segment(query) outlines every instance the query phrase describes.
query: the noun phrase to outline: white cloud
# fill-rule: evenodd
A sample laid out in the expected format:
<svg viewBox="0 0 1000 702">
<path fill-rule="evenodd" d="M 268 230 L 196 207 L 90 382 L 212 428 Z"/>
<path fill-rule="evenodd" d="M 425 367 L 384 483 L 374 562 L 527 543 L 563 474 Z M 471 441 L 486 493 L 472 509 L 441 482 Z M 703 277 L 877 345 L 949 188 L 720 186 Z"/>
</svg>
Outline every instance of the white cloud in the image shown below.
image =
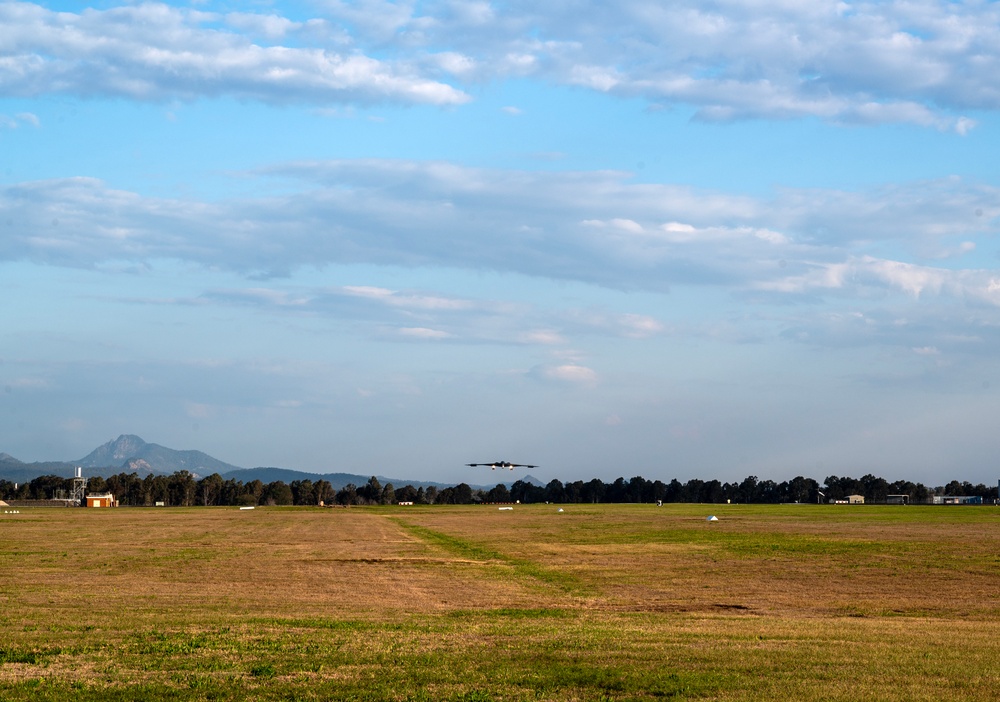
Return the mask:
<svg viewBox="0 0 1000 702">
<path fill-rule="evenodd" d="M 25 124 L 36 127 L 40 127 L 40 120 L 35 114 L 28 112 L 22 112 L 15 115 L 15 119 Z"/>
<path fill-rule="evenodd" d="M 344 286 L 340 289 L 349 296 L 360 297 L 378 301 L 390 306 L 418 310 L 467 310 L 474 307 L 474 303 L 470 300 L 423 294 L 407 294 L 382 288 L 361 286 Z"/>
<path fill-rule="evenodd" d="M 634 234 L 641 234 L 645 231 L 642 225 L 635 221 L 627 218 L 614 218 L 609 220 L 604 220 L 588 219 L 581 222 L 584 226 L 601 229 L 607 229 Z"/>
<path fill-rule="evenodd" d="M 940 293 L 949 277 L 948 271 L 906 263 L 898 261 L 880 260 L 869 257 L 865 257 L 859 262 L 858 267 L 869 272 L 879 279 L 915 297 L 919 297 L 923 292 Z"/>
<path fill-rule="evenodd" d="M 627 336 L 639 338 L 650 336 L 661 333 L 664 329 L 664 325 L 659 321 L 649 316 L 636 314 L 624 314 L 619 317 L 619 321 Z"/>
<path fill-rule="evenodd" d="M 469 25 L 487 26 L 496 19 L 495 11 L 490 2 L 483 0 L 458 0 L 447 4 L 449 9 L 462 24 Z"/>
<path fill-rule="evenodd" d="M 386 43 L 397 37 L 409 36 L 410 40 L 419 39 L 419 29 L 427 23 L 414 16 L 414 3 L 410 1 L 395 2 L 391 0 L 359 0 L 352 2 L 345 0 L 324 0 L 325 9 L 331 16 L 353 28 L 356 33 L 378 43 Z"/>
<path fill-rule="evenodd" d="M 611 225 L 617 229 L 630 233 L 639 234 L 644 231 L 642 225 L 635 221 L 627 218 L 616 218 L 611 221 Z"/>
<path fill-rule="evenodd" d="M 34 127 L 40 127 L 40 120 L 35 114 L 28 112 L 21 112 L 12 117 L 4 114 L 0 114 L 0 129 L 16 129 L 22 126 L 26 125 Z"/>
<path fill-rule="evenodd" d="M 367 286 L 343 286 L 342 289 L 345 293 L 353 296 L 383 300 L 391 298 L 395 293 L 391 290 L 383 288 Z"/>
<path fill-rule="evenodd" d="M 934 359 L 938 370 L 945 368 L 946 364 L 936 363 L 942 359 L 962 360 L 951 369 L 953 373 L 982 373 L 981 361 L 992 367 L 996 357 L 992 351 L 1000 341 L 1000 325 L 996 323 L 997 305 L 957 305 L 951 300 L 937 298 L 916 300 L 904 297 L 887 299 L 857 298 L 832 309 L 792 312 L 786 319 L 781 336 L 790 341 L 830 348 L 852 348 L 875 346 L 892 350 L 885 358 L 891 358 L 900 366 L 887 375 L 903 373 L 913 357 Z M 924 373 L 928 367 L 921 365 L 911 367 L 916 373 Z M 951 383 L 966 382 L 952 377 Z"/>
<path fill-rule="evenodd" d="M 32 182 L 0 188 L 0 260 L 23 259 L 51 264 L 87 267 L 114 261 L 140 263 L 162 258 L 183 260 L 257 276 L 282 276 L 304 266 L 344 263 L 475 269 L 575 281 L 621 289 L 665 291 L 679 285 L 712 286 L 730 290 L 802 295 L 851 294 L 874 288 L 915 296 L 948 295 L 995 304 L 999 294 L 988 282 L 998 277 L 976 246 L 978 240 L 992 243 L 1000 228 L 1000 189 L 954 178 L 860 191 L 783 189 L 764 199 L 667 185 L 633 184 L 625 174 L 610 172 L 532 172 L 466 168 L 451 163 L 365 160 L 291 164 L 248 175 L 293 177 L 288 193 L 255 200 L 167 200 L 114 189 L 95 179 L 77 178 Z M 496 306 L 448 294 L 346 285 L 320 294 L 323 305 L 349 296 L 417 317 L 448 312 L 497 313 Z M 966 267 L 928 265 L 949 249 L 965 254 Z M 655 326 L 604 322 L 605 329 L 617 326 L 626 336 L 651 332 Z M 304 300 L 290 293 L 282 304 L 300 304 Z M 893 255 L 874 255 L 881 247 Z"/>
<path fill-rule="evenodd" d="M 696 233 L 697 229 L 693 225 L 676 222 L 669 222 L 661 225 L 661 229 L 669 234 L 682 235 L 686 238 L 691 238 L 692 235 Z"/>
<path fill-rule="evenodd" d="M 223 95 L 274 103 L 409 102 L 455 105 L 470 99 L 465 91 L 431 77 L 444 75 L 475 84 L 525 76 L 626 97 L 640 96 L 656 104 L 682 103 L 695 107 L 700 120 L 816 117 L 834 122 L 869 123 L 902 122 L 967 134 L 977 123 L 963 112 L 1000 109 L 1000 9 L 994 3 L 928 1 L 771 3 L 735 0 L 708 6 L 698 0 L 564 3 L 411 2 L 326 0 L 318 8 L 320 16 L 292 20 L 275 12 L 214 14 L 153 3 L 58 13 L 28 2 L 0 4 L 0 95 L 34 95 L 49 93 L 122 96 L 142 100 L 190 99 Z"/>
<path fill-rule="evenodd" d="M 212 290 L 193 298 L 156 299 L 129 298 L 121 301 L 133 304 L 171 305 L 224 305 L 253 306 L 286 319 L 290 313 L 346 319 L 369 327 L 381 336 L 390 328 L 393 334 L 416 338 L 453 338 L 468 343 L 488 343 L 549 347 L 563 361 L 579 361 L 577 352 L 565 350 L 570 337 L 590 336 L 619 339 L 645 339 L 665 333 L 667 325 L 650 315 L 617 312 L 601 308 L 588 309 L 539 307 L 500 300 L 480 300 L 456 298 L 443 293 L 426 291 L 419 294 L 405 294 L 376 286 L 345 286 L 338 288 L 288 288 L 279 281 L 270 286 Z M 404 332 L 399 332 L 402 319 Z M 420 327 L 412 326 L 419 319 Z"/>
<path fill-rule="evenodd" d="M 763 228 L 741 227 L 728 227 L 722 226 L 697 228 L 691 225 L 674 222 L 669 222 L 661 225 L 660 229 L 663 233 L 658 237 L 663 240 L 674 243 L 686 243 L 735 240 L 751 237 L 773 244 L 789 244 L 789 238 L 778 232 Z"/>
<path fill-rule="evenodd" d="M 565 314 L 565 326 L 576 334 L 589 333 L 636 339 L 646 338 L 660 334 L 666 330 L 666 326 L 660 320 L 647 315 L 632 313 L 614 313 L 599 309 L 590 308 L 583 310 L 572 310 Z"/>
<path fill-rule="evenodd" d="M 250 35 L 262 36 L 270 40 L 276 40 L 284 38 L 292 31 L 302 26 L 278 15 L 267 15 L 239 12 L 233 12 L 225 15 L 224 20 L 226 25 L 234 29 L 243 31 Z"/>
<path fill-rule="evenodd" d="M 489 8 L 489 22 L 455 11 L 451 2 L 422 7 L 406 4 L 391 32 L 398 48 L 447 47 L 472 57 L 496 77 L 532 75 L 549 81 L 624 96 L 643 96 L 656 103 L 686 103 L 697 107 L 700 119 L 725 120 L 749 117 L 786 118 L 813 116 L 833 121 L 862 123 L 905 122 L 966 134 L 976 124 L 961 111 L 1000 108 L 1000 11 L 992 4 L 973 2 L 848 2 L 824 0 L 808 3 L 764 3 L 746 0 L 707 5 L 696 0 L 663 3 L 653 0 L 613 3 L 584 0 L 572 3 L 538 3 L 516 0 Z M 386 42 L 388 34 L 375 32 L 370 39 Z M 366 41 L 365 29 L 359 25 L 359 40 Z"/>
<path fill-rule="evenodd" d="M 792 293 L 800 293 L 816 290 L 838 291 L 865 296 L 864 290 L 874 288 L 902 293 L 916 300 L 928 297 L 948 296 L 960 300 L 968 300 L 1000 307 L 1000 287 L 997 283 L 996 272 L 988 269 L 948 269 L 868 256 L 850 257 L 844 262 L 832 264 L 811 263 L 804 274 L 772 279 L 753 284 L 758 289 Z"/>
<path fill-rule="evenodd" d="M 525 332 L 518 335 L 518 339 L 523 343 L 545 345 L 554 345 L 566 343 L 564 337 L 557 332 L 552 330 L 535 330 L 533 331 Z"/>
<path fill-rule="evenodd" d="M 956 122 L 954 128 L 959 135 L 964 136 L 976 126 L 976 121 L 965 117 L 960 117 Z"/>
<path fill-rule="evenodd" d="M 544 366 L 539 369 L 542 376 L 546 379 L 574 384 L 587 385 L 594 384 L 597 380 L 597 374 L 593 369 L 573 363 L 560 365 Z"/>
<path fill-rule="evenodd" d="M 414 72 L 412 66 L 375 59 L 349 46 L 264 46 L 250 37 L 258 34 L 274 41 L 299 28 L 312 31 L 316 25 L 295 23 L 276 15 L 231 14 L 223 18 L 231 29 L 245 31 L 245 35 L 208 26 L 220 19 L 215 15 L 153 3 L 100 10 L 89 9 L 81 13 L 57 13 L 37 5 L 17 2 L 0 4 L 0 96 L 35 96 L 49 93 L 118 96 L 134 99 L 162 101 L 226 95 L 272 103 L 300 102 L 319 105 L 342 102 L 392 102 L 455 105 L 470 99 L 462 91 Z"/>
<path fill-rule="evenodd" d="M 977 125 L 976 121 L 963 116 L 957 117 L 943 114 L 924 105 L 914 102 L 897 102 L 889 103 L 868 102 L 846 107 L 839 113 L 838 120 L 847 123 L 871 124 L 892 123 L 908 123 L 937 129 L 941 131 L 953 131 L 961 136 L 968 134 Z"/>
<path fill-rule="evenodd" d="M 412 327 L 410 328 L 403 328 L 399 329 L 399 334 L 405 337 L 430 340 L 436 340 L 449 338 L 452 335 L 444 331 L 418 327 Z"/>
<path fill-rule="evenodd" d="M 476 60 L 470 57 L 457 52 L 446 51 L 431 55 L 428 59 L 428 63 L 432 65 L 436 65 L 439 69 L 449 74 L 462 78 L 472 78 L 482 69 Z"/>
</svg>

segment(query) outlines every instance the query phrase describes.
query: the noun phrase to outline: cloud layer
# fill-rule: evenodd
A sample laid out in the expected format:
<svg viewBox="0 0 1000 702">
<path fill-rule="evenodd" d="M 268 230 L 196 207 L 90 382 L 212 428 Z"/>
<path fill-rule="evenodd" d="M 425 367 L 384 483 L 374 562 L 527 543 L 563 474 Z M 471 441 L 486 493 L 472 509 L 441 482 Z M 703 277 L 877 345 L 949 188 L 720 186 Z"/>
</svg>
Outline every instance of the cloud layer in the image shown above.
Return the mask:
<svg viewBox="0 0 1000 702">
<path fill-rule="evenodd" d="M 224 15 L 175 8 L 157 3 L 100 10 L 88 9 L 78 14 L 52 11 L 29 3 L 2 3 L 0 11 L 0 94 L 8 96 L 36 96 L 48 93 L 116 97 L 158 101 L 226 96 L 272 103 L 404 102 L 446 105 L 464 103 L 469 97 L 449 85 L 423 77 L 402 64 L 377 60 L 346 43 L 321 20 L 298 23 L 273 15 L 232 14 Z M 321 46 L 300 46 L 280 41 L 298 37 L 316 40 Z M 262 43 L 261 38 L 279 43 Z"/>
<path fill-rule="evenodd" d="M 226 96 L 276 103 L 398 102 L 455 105 L 469 100 L 468 88 L 484 82 L 526 77 L 618 95 L 642 97 L 654 105 L 689 104 L 701 120 L 814 117 L 842 123 L 907 123 L 964 133 L 976 125 L 966 113 L 1000 108 L 1000 7 L 979 1 L 853 2 L 826 0 L 804 3 L 733 0 L 708 4 L 691 0 L 667 3 L 640 0 L 557 2 L 428 2 L 374 0 L 332 1 L 304 8 L 305 20 L 270 14 L 197 11 L 153 3 L 68 13 L 20 2 L 0 3 L 0 96 L 30 96 L 53 93 L 163 100 Z"/>
<path fill-rule="evenodd" d="M 782 188 L 763 198 L 671 185 L 638 184 L 620 172 L 535 172 L 469 168 L 443 162 L 347 160 L 287 164 L 240 175 L 265 190 L 286 193 L 265 198 L 208 201 L 155 198 L 112 188 L 97 179 L 71 178 L 23 183 L 0 190 L 0 260 L 77 268 L 140 267 L 163 260 L 179 261 L 260 281 L 246 286 L 213 289 L 177 303 L 252 306 L 266 312 L 348 320 L 367 338 L 405 343 L 526 345 L 560 354 L 585 338 L 641 339 L 665 335 L 742 344 L 773 338 L 823 347 L 886 346 L 940 369 L 958 357 L 984 356 L 996 339 L 995 313 L 1000 304 L 1000 272 L 995 264 L 1000 223 L 1000 189 L 955 177 L 854 191 Z M 537 306 L 498 295 L 489 299 L 457 288 L 403 289 L 371 284 L 363 277 L 335 288 L 296 283 L 300 270 L 356 264 L 525 276 L 546 285 L 563 281 L 624 293 L 698 291 L 699 318 L 635 309 L 623 304 Z M 535 379 L 586 384 L 596 379 L 591 369 L 573 358 L 547 361 L 531 374 Z M 739 316 L 720 315 L 707 300 L 722 297 L 739 302 Z"/>
<path fill-rule="evenodd" d="M 208 201 L 159 199 L 115 189 L 93 178 L 71 178 L 23 183 L 0 190 L 0 259 L 85 267 L 116 260 L 175 259 L 234 270 L 248 275 L 281 276 L 304 266 L 357 263 L 478 269 L 581 282 L 618 289 L 665 291 L 676 285 L 716 286 L 735 291 L 811 297 L 882 289 L 914 296 L 953 296 L 1000 304 L 1000 278 L 990 268 L 960 263 L 963 259 L 982 260 L 977 242 L 993 253 L 1000 222 L 1000 189 L 949 178 L 857 192 L 786 188 L 765 199 L 670 185 L 637 184 L 618 172 L 537 172 L 478 169 L 438 162 L 354 160 L 288 164 L 252 174 L 263 182 L 276 177 L 295 185 L 289 194 L 249 200 Z"/>
</svg>

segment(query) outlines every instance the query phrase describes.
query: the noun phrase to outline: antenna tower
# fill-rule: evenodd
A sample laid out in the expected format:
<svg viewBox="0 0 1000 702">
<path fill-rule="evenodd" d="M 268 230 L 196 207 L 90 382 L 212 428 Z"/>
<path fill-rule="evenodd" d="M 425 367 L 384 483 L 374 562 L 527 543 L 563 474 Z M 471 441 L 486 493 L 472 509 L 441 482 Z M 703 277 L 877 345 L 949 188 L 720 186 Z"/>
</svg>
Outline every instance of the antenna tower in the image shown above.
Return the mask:
<svg viewBox="0 0 1000 702">
<path fill-rule="evenodd" d="M 76 502 L 78 506 L 84 506 L 85 502 L 87 478 L 82 477 L 82 467 L 76 467 L 72 487 L 72 500 Z"/>
</svg>

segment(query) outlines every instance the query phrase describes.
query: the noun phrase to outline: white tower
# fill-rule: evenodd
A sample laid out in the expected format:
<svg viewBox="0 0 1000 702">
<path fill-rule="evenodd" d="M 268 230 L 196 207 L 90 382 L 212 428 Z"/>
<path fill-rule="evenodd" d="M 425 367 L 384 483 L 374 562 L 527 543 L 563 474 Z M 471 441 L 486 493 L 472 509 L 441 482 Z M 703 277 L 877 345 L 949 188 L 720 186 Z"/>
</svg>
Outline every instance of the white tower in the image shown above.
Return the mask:
<svg viewBox="0 0 1000 702">
<path fill-rule="evenodd" d="M 82 476 L 82 467 L 77 466 L 75 469 L 75 474 L 73 479 L 72 500 L 76 502 L 78 506 L 85 506 L 86 487 L 87 479 Z"/>
</svg>

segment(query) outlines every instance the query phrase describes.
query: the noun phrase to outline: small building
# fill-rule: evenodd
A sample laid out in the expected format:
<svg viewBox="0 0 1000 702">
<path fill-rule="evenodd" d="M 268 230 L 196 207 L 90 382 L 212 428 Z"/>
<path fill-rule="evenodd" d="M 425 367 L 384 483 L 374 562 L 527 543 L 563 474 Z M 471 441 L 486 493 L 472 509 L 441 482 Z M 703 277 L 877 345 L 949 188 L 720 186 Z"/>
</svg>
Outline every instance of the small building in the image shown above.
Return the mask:
<svg viewBox="0 0 1000 702">
<path fill-rule="evenodd" d="M 848 504 L 864 504 L 865 500 L 864 495 L 849 495 L 847 498 Z"/>
<path fill-rule="evenodd" d="M 983 505 L 983 500 L 981 496 L 946 496 L 934 496 L 932 500 L 933 504 L 956 505 Z"/>
<path fill-rule="evenodd" d="M 86 496 L 86 505 L 88 508 L 111 507 L 117 507 L 118 503 L 113 494 L 109 493 L 105 493 L 101 494 L 90 494 Z"/>
<path fill-rule="evenodd" d="M 886 502 L 888 504 L 893 504 L 904 505 L 909 504 L 909 494 L 901 494 L 899 495 L 887 495 Z"/>
</svg>

